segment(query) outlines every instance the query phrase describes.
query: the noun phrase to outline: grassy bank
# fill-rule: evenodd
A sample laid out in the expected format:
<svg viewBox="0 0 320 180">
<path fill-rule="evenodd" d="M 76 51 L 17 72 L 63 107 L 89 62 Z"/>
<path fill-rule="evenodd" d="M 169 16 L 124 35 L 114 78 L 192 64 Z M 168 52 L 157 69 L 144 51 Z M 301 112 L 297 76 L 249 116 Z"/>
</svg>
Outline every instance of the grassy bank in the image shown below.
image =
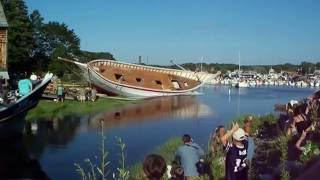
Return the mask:
<svg viewBox="0 0 320 180">
<path fill-rule="evenodd" d="M 255 149 L 252 160 L 249 165 L 249 179 L 290 179 L 295 177 L 305 170 L 309 163 L 311 158 L 314 158 L 314 155 L 308 156 L 307 161 L 302 160 L 299 156 L 294 160 L 290 160 L 289 156 L 294 149 L 290 144 L 291 138 L 285 135 L 279 127 L 278 117 L 272 114 L 268 115 L 262 116 L 253 116 L 251 136 L 253 137 L 255 145 Z M 225 175 L 223 152 L 218 153 L 215 157 L 211 156 L 210 148 L 206 147 L 203 147 L 205 151 L 205 160 L 210 166 L 211 174 L 214 178 L 209 178 L 209 176 L 204 176 L 200 178 L 200 180 L 219 179 L 224 179 L 224 173 Z M 173 137 L 163 144 L 155 148 L 150 154 L 153 153 L 161 155 L 166 161 L 167 165 L 172 165 L 177 148 L 182 144 L 180 137 Z M 119 178 L 122 179 L 143 180 L 145 179 L 142 167 L 142 163 L 140 162 L 128 169 L 123 165 L 117 174 L 125 174 L 125 178 Z M 243 116 L 235 119 L 233 122 L 237 122 L 242 127 L 247 116 Z M 292 168 L 292 162 L 299 165 L 299 169 Z M 166 174 L 162 180 L 168 180 L 167 175 Z M 122 155 L 123 160 L 126 155 Z M 122 148 L 121 152 L 124 152 Z"/>
<path fill-rule="evenodd" d="M 166 161 L 167 164 L 171 164 L 171 163 L 174 158 L 175 152 L 180 145 L 182 145 L 181 138 L 176 137 L 168 140 L 168 141 L 161 145 L 155 148 L 154 152 L 153 153 L 161 155 Z M 130 168 L 130 178 L 133 180 L 144 180 L 145 178 L 143 174 L 142 164 L 141 163 L 137 163 L 137 164 Z M 164 180 L 167 180 L 167 176 L 165 176 Z"/>
<path fill-rule="evenodd" d="M 61 118 L 68 115 L 81 115 L 100 112 L 103 111 L 124 105 L 130 103 L 137 103 L 137 101 L 129 101 L 110 99 L 103 98 L 99 98 L 98 100 L 94 102 L 88 101 L 84 102 L 74 101 L 70 101 L 66 100 L 66 101 L 62 103 L 60 101 L 59 103 L 47 100 L 41 100 L 37 106 L 37 107 L 31 110 L 28 114 L 26 118 L 27 121 L 34 121 L 46 119 L 51 119 L 55 117 L 57 117 Z"/>
<path fill-rule="evenodd" d="M 182 143 L 180 137 L 175 137 L 170 139 L 166 142 L 156 148 L 152 153 L 158 154 L 162 156 L 166 160 L 167 164 L 171 164 L 174 158 L 175 153 L 177 149 Z M 203 147 L 205 151 L 205 161 L 209 163 L 211 168 L 212 176 L 213 174 L 214 179 L 224 179 L 224 173 L 225 175 L 224 163 L 222 153 L 220 153 L 215 157 L 211 157 L 210 147 Z M 270 115 L 260 116 L 253 116 L 252 136 L 256 139 L 262 132 L 263 127 L 270 127 L 270 125 L 277 123 L 277 119 L 278 118 L 271 114 Z M 145 179 L 143 175 L 142 164 L 138 163 L 130 168 L 130 178 L 134 180 L 138 180 Z M 238 122 L 241 128 L 243 125 L 244 119 L 248 116 L 242 116 L 237 118 L 232 122 Z M 256 172 L 255 167 L 251 167 L 249 171 L 251 178 L 255 179 L 254 177 Z M 205 177 L 201 177 L 201 180 L 206 180 L 211 179 L 207 176 L 203 176 Z M 276 157 L 280 158 L 280 154 Z M 167 180 L 166 176 L 163 180 Z M 261 146 L 258 147 L 261 148 Z"/>
<path fill-rule="evenodd" d="M 313 164 L 320 159 L 320 128 L 317 128 L 312 134 L 313 136 L 307 140 L 305 147 L 307 151 L 297 152 L 295 145 L 297 136 L 288 136 L 285 132 L 282 122 L 279 117 L 273 114 L 268 115 L 260 116 L 253 116 L 250 136 L 254 139 L 254 152 L 253 157 L 249 163 L 249 179 L 283 179 L 281 180 L 293 179 L 297 177 L 308 169 Z M 224 167 L 224 154 L 222 150 L 214 157 L 211 156 L 210 148 L 209 147 L 203 147 L 205 151 L 205 161 L 210 164 L 211 174 L 214 179 L 224 179 L 225 170 Z M 155 148 L 151 153 L 160 154 L 166 161 L 167 165 L 172 165 L 177 148 L 182 144 L 180 137 L 173 137 L 163 144 Z M 124 165 L 123 168 L 127 178 L 125 179 L 140 180 L 145 179 L 142 167 L 141 161 L 127 170 Z M 246 115 L 234 119 L 226 129 L 230 129 L 233 123 L 237 122 L 241 128 L 244 126 L 244 121 L 250 115 Z M 312 115 L 311 118 L 314 121 L 319 121 L 318 115 Z M 213 179 L 207 176 L 199 178 L 203 180 Z M 163 179 L 167 180 L 166 174 Z"/>
</svg>

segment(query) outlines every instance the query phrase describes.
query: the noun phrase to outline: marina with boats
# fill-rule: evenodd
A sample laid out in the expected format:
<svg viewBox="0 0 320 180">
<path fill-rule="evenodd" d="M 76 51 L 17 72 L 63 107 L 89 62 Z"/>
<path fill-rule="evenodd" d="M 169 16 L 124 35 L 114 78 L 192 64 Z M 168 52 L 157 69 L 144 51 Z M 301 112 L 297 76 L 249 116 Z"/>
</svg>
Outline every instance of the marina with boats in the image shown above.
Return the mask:
<svg viewBox="0 0 320 180">
<path fill-rule="evenodd" d="M 270 68 L 269 73 L 265 74 L 258 73 L 254 71 L 246 71 L 248 72 L 238 71 L 228 72 L 223 75 L 209 81 L 208 84 L 217 85 L 228 85 L 234 87 L 249 87 L 270 86 L 278 86 L 301 87 L 305 87 L 316 88 L 320 87 L 320 74 L 317 69 L 313 74 L 303 75 L 299 74 L 296 72 L 275 72 L 274 69 Z"/>
</svg>

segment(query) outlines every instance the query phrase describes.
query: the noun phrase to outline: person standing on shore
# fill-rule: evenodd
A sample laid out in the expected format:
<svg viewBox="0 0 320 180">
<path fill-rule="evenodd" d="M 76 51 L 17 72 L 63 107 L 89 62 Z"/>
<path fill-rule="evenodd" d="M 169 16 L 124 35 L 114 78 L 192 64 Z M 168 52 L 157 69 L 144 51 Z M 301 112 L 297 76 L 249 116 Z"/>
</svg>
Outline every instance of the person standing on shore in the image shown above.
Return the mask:
<svg viewBox="0 0 320 180">
<path fill-rule="evenodd" d="M 93 103 L 96 99 L 96 96 L 97 92 L 95 88 L 91 88 L 91 100 Z"/>
<path fill-rule="evenodd" d="M 211 136 L 211 149 L 212 157 L 216 157 L 219 153 L 220 152 L 223 150 L 221 140 L 221 138 L 224 134 L 225 136 L 225 130 L 224 126 L 221 125 L 217 127 L 214 132 Z"/>
<path fill-rule="evenodd" d="M 80 88 L 79 93 L 79 98 L 80 102 L 84 102 L 86 99 L 86 92 L 85 88 L 81 87 L 83 88 Z"/>
<path fill-rule="evenodd" d="M 253 118 L 252 116 L 248 116 L 244 121 L 244 124 L 243 129 L 245 132 L 245 140 L 247 140 L 242 142 L 245 142 L 249 143 L 245 146 L 248 148 L 247 151 L 247 156 L 249 161 L 251 161 L 253 157 L 254 151 L 254 142 L 252 137 L 250 137 L 251 135 L 251 131 L 253 122 Z"/>
<path fill-rule="evenodd" d="M 248 143 L 245 136 L 245 132 L 241 127 L 240 129 L 238 123 L 237 123 L 235 124 L 234 124 L 231 130 L 226 133 L 222 138 L 221 136 L 221 141 L 224 147 L 226 155 L 225 170 L 225 179 L 228 180 L 246 180 L 248 179 L 247 170 L 248 170 L 246 160 L 247 162 L 247 155 Z M 229 137 L 231 137 L 232 135 L 232 143 L 228 141 Z"/>
<path fill-rule="evenodd" d="M 57 91 L 58 103 L 59 101 L 64 102 L 64 88 L 62 84 L 59 84 L 57 88 Z"/>
<path fill-rule="evenodd" d="M 200 161 L 202 160 L 203 161 L 200 156 L 204 156 L 204 152 L 202 148 L 197 144 L 193 142 L 191 136 L 187 134 L 186 134 L 182 136 L 183 145 L 178 148 L 176 152 L 176 158 L 179 159 L 184 172 L 184 174 L 187 180 L 199 179 L 199 174 L 197 170 L 196 164 Z"/>
</svg>

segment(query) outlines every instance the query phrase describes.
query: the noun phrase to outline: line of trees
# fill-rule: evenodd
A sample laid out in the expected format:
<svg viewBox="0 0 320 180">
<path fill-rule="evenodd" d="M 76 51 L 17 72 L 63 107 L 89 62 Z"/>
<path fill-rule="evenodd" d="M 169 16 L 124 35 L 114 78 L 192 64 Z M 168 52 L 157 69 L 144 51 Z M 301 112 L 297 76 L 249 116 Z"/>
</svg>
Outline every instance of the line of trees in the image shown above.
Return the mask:
<svg viewBox="0 0 320 180">
<path fill-rule="evenodd" d="M 114 59 L 113 55 L 107 52 L 98 52 L 100 53 L 84 51 L 80 49 L 80 39 L 76 34 L 73 29 L 70 29 L 66 24 L 58 22 L 45 22 L 39 11 L 35 10 L 29 16 L 27 6 L 23 0 L 1 0 L 9 26 L 8 31 L 8 70 L 10 77 L 15 78 L 21 74 L 28 75 L 32 72 L 38 72 L 38 73 L 50 71 L 61 77 L 66 71 L 65 65 L 56 59 L 58 56 L 75 59 L 85 62 L 99 58 Z"/>
<path fill-rule="evenodd" d="M 246 71 L 256 71 L 256 72 L 265 74 L 269 72 L 270 68 L 274 69 L 277 72 L 285 71 L 290 72 L 295 72 L 304 75 L 313 73 L 316 70 L 320 70 L 320 62 L 314 63 L 306 62 L 304 61 L 300 63 L 302 64 L 297 65 L 288 63 L 275 65 L 247 65 L 241 66 L 241 70 Z M 200 70 L 208 72 L 213 73 L 217 71 L 222 71 L 220 72 L 225 73 L 228 71 L 233 71 L 238 69 L 238 65 L 236 64 L 211 63 L 185 63 L 180 65 L 186 69 L 194 71 L 200 71 Z M 170 68 L 179 69 L 178 67 L 174 65 L 169 65 L 171 66 L 158 66 L 159 67 L 165 67 Z M 157 65 L 151 65 L 153 66 L 157 66 Z"/>
</svg>

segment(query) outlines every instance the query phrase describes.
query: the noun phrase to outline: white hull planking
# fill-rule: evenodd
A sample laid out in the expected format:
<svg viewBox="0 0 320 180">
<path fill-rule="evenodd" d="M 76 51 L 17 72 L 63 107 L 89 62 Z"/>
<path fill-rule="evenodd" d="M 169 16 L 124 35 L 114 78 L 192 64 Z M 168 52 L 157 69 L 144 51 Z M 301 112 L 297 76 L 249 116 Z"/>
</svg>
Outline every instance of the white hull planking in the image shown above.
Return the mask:
<svg viewBox="0 0 320 180">
<path fill-rule="evenodd" d="M 88 69 L 86 64 L 78 63 L 79 62 L 74 62 L 83 72 L 84 77 L 85 77 L 88 82 L 91 82 L 96 86 L 102 89 L 115 94 L 122 96 L 138 98 L 144 98 L 160 96 L 184 95 L 193 95 L 200 94 L 194 90 L 198 89 L 201 85 L 202 87 L 203 83 L 196 87 L 187 91 L 183 91 L 179 92 L 176 91 L 172 92 L 167 92 L 148 90 L 139 89 L 120 85 L 112 83 L 112 82 L 106 80 L 99 75 L 95 72 Z"/>
</svg>

